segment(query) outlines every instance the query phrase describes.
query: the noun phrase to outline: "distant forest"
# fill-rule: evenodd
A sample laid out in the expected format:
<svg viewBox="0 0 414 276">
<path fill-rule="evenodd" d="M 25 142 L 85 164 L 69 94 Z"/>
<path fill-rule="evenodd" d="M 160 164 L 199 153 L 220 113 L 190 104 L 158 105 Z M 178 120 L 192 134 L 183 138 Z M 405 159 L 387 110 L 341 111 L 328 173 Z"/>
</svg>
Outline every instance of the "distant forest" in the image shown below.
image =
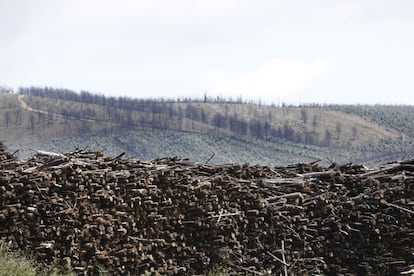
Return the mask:
<svg viewBox="0 0 414 276">
<path fill-rule="evenodd" d="M 329 147 L 338 140 L 345 128 L 340 121 L 330 127 L 320 127 L 320 117 L 308 112 L 317 108 L 343 112 L 360 116 L 368 120 L 397 131 L 410 137 L 414 137 L 414 106 L 373 105 L 329 105 L 311 104 L 296 106 L 285 105 L 277 106 L 263 106 L 263 110 L 268 110 L 257 114 L 259 103 L 246 102 L 239 98 L 235 100 L 216 97 L 212 98 L 207 96 L 197 99 L 186 98 L 170 99 L 139 99 L 122 96 L 118 97 L 110 97 L 85 91 L 78 93 L 72 90 L 47 87 L 23 87 L 18 89 L 17 94 L 28 96 L 29 102 L 32 96 L 64 101 L 77 102 L 82 104 L 58 106 L 54 109 L 48 106 L 42 106 L 41 109 L 47 112 L 49 121 L 55 113 L 69 118 L 90 119 L 96 121 L 115 123 L 122 127 L 142 127 L 157 130 L 169 130 L 210 134 L 220 133 L 233 136 L 244 135 L 259 139 L 270 141 L 283 139 L 292 142 L 325 147 Z M 275 110 L 282 110 L 287 113 L 292 112 L 299 114 L 298 121 L 294 122 L 277 117 Z M 347 139 L 356 140 L 359 130 L 354 126 L 348 126 L 351 136 Z M 13 89 L 0 86 L 0 92 L 7 93 L 15 93 Z M 240 105 L 244 106 L 244 112 L 253 114 L 247 117 L 238 112 Z M 34 107 L 41 105 L 41 101 L 36 101 Z"/>
<path fill-rule="evenodd" d="M 235 113 L 231 114 L 227 112 L 214 112 L 203 107 L 203 104 L 210 103 L 227 105 L 244 103 L 241 98 L 234 100 L 217 97 L 213 98 L 205 96 L 201 99 L 192 99 L 188 98 L 178 99 L 135 99 L 127 97 L 109 97 L 84 91 L 78 93 L 71 90 L 46 87 L 19 88 L 18 94 L 29 96 L 44 97 L 52 99 L 83 103 L 88 105 L 82 108 L 60 108 L 60 115 L 76 118 L 98 118 L 106 121 L 115 122 L 127 127 L 141 126 L 155 129 L 184 131 L 214 134 L 214 132 L 227 132 L 231 135 L 246 135 L 270 141 L 274 139 L 284 139 L 292 142 L 329 147 L 335 134 L 328 130 L 322 135 L 315 131 L 315 127 L 318 123 L 315 117 L 312 122 L 313 129 L 301 129 L 293 126 L 288 122 L 276 125 L 269 111 L 269 116 L 257 118 L 253 116 L 248 120 L 242 118 Z M 301 114 L 304 125 L 309 121 L 306 109 L 302 109 Z M 97 114 L 97 110 L 93 105 L 104 107 L 105 115 Z M 253 105 L 260 105 L 259 102 Z M 198 123 L 198 127 L 194 125 Z"/>
</svg>

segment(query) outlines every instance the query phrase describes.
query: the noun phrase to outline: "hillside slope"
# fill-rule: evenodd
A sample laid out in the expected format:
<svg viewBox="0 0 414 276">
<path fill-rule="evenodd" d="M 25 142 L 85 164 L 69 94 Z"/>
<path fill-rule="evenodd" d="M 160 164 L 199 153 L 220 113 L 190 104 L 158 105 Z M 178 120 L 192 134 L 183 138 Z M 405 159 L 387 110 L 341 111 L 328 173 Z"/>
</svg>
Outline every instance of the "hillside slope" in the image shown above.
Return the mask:
<svg viewBox="0 0 414 276">
<path fill-rule="evenodd" d="M 393 128 L 358 112 L 352 112 L 351 108 L 312 105 L 299 107 L 293 106 L 265 106 L 252 103 L 231 102 L 217 99 L 189 100 L 141 100 L 125 98 L 109 98 L 84 92 L 80 94 L 65 90 L 31 88 L 21 89 L 20 94 L 0 93 L 0 140 L 4 140 L 7 146 L 13 150 L 19 149 L 22 157 L 30 155 L 33 150 L 69 151 L 75 148 L 87 148 L 93 150 L 102 150 L 111 155 L 116 155 L 124 151 L 133 156 L 144 159 L 150 159 L 162 156 L 180 156 L 203 162 L 210 159 L 214 163 L 244 162 L 266 164 L 281 164 L 321 160 L 327 162 L 362 162 L 373 163 L 396 158 L 410 157 L 412 137 L 409 131 Z M 378 112 L 382 112 L 382 117 L 387 117 L 386 109 L 378 107 Z M 401 108 L 401 112 L 407 112 L 408 108 Z"/>
</svg>

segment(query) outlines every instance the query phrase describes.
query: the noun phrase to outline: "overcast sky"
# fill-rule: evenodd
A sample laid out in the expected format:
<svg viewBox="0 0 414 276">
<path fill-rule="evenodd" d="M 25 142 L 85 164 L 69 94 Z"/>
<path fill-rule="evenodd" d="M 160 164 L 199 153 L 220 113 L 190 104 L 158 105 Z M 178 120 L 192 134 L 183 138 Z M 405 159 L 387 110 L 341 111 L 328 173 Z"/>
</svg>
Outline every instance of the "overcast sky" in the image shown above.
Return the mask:
<svg viewBox="0 0 414 276">
<path fill-rule="evenodd" d="M 204 93 L 208 95 L 259 100 L 268 103 L 357 103 L 414 104 L 414 1 L 410 0 L 299 0 L 145 0 L 0 0 L 0 84 L 16 88 L 20 86 L 49 86 L 102 93 L 107 95 L 156 98 L 201 97 Z"/>
</svg>

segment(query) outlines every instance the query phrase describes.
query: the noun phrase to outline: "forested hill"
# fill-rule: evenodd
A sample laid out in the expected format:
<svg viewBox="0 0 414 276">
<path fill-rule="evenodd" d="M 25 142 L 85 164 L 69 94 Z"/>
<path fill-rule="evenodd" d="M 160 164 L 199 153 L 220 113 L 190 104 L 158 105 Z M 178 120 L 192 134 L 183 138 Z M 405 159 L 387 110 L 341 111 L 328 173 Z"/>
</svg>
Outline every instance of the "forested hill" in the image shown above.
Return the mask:
<svg viewBox="0 0 414 276">
<path fill-rule="evenodd" d="M 277 105 L 264 105 L 257 103 L 248 103 L 238 100 L 204 97 L 200 99 L 137 99 L 125 97 L 108 97 L 83 91 L 79 93 L 66 89 L 29 87 L 15 92 L 1 88 L 0 99 L 0 137 L 10 149 L 19 149 L 22 156 L 26 155 L 33 150 L 67 151 L 79 147 L 105 151 L 109 154 L 118 154 L 124 151 L 131 155 L 146 159 L 168 156 L 188 157 L 196 161 L 205 161 L 211 158 L 211 162 L 219 163 L 236 162 L 250 162 L 266 164 L 281 164 L 312 161 L 359 162 L 374 163 L 411 155 L 414 136 L 414 106 L 366 106 L 324 105 L 312 104 L 299 106 Z"/>
</svg>

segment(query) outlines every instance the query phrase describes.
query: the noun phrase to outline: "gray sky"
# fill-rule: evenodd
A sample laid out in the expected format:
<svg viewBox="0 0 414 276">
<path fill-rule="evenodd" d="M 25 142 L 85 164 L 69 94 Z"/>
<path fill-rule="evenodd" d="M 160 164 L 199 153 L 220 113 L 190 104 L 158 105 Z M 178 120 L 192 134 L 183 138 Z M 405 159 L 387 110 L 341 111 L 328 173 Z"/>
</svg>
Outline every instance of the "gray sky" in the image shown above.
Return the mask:
<svg viewBox="0 0 414 276">
<path fill-rule="evenodd" d="M 201 97 L 205 93 L 210 96 L 239 97 L 277 103 L 359 103 L 414 104 L 414 1 L 405 0 L 300 0 L 150 0 L 0 0 L 0 84 L 16 88 L 20 86 L 49 86 L 103 93 L 107 95 L 125 95 L 133 97 Z"/>
</svg>

